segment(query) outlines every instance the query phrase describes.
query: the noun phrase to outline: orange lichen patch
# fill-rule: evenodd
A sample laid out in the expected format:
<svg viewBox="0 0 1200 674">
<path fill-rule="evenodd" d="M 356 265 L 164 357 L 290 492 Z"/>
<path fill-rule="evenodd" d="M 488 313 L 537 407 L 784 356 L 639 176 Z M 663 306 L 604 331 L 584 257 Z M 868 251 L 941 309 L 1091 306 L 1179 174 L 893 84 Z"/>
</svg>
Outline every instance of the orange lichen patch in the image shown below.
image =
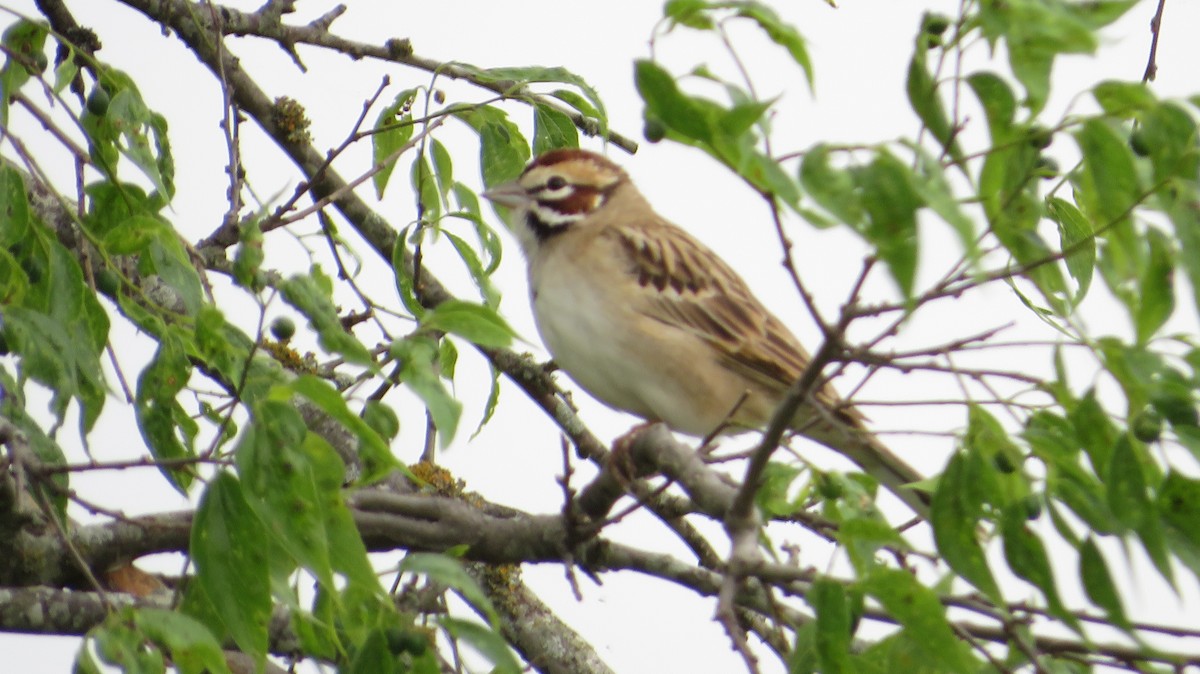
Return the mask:
<svg viewBox="0 0 1200 674">
<path fill-rule="evenodd" d="M 285 342 L 263 339 L 259 346 L 288 370 L 301 374 L 318 374 L 318 369 L 314 353 L 310 352 L 302 355 L 290 347 Z"/>
</svg>

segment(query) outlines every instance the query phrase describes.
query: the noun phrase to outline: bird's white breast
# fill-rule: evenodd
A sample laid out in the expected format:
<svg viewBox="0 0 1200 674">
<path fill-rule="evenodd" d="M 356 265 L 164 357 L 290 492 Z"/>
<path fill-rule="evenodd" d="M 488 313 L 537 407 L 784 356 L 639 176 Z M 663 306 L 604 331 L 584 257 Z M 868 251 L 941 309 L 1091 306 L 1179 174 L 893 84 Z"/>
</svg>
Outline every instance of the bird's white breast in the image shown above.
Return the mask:
<svg viewBox="0 0 1200 674">
<path fill-rule="evenodd" d="M 621 316 L 634 320 L 631 307 L 621 302 L 610 275 L 589 273 L 596 261 L 583 256 L 568 246 L 559 246 L 543 252 L 530 267 L 530 285 L 535 319 L 543 341 L 558 365 L 592 395 L 609 405 L 645 417 L 653 417 L 655 412 L 647 407 L 640 390 L 640 382 L 645 375 L 639 357 L 639 350 L 634 337 L 619 327 L 631 324 Z"/>
</svg>

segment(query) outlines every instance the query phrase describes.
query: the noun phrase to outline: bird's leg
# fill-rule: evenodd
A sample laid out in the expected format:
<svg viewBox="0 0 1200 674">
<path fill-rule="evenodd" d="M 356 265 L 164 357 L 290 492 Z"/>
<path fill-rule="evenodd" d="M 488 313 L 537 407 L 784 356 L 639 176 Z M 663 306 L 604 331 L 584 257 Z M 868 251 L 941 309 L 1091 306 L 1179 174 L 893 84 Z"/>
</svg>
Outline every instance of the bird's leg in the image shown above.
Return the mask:
<svg viewBox="0 0 1200 674">
<path fill-rule="evenodd" d="M 654 420 L 649 420 L 637 424 L 614 441 L 611 451 L 607 459 L 607 466 L 617 480 L 626 486 L 633 480 L 648 475 L 651 471 L 644 466 L 639 466 L 633 453 L 633 445 L 640 433 L 659 422 Z"/>
</svg>

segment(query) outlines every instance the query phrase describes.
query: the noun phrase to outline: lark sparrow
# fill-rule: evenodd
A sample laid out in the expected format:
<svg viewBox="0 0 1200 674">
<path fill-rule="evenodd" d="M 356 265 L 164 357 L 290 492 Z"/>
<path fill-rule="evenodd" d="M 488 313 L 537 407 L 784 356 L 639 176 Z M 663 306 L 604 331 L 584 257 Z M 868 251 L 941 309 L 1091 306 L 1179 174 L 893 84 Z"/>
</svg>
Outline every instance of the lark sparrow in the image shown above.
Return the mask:
<svg viewBox="0 0 1200 674">
<path fill-rule="evenodd" d="M 715 253 L 680 228 L 658 215 L 620 167 L 598 154 L 575 148 L 547 151 L 530 163 L 518 179 L 485 192 L 484 197 L 511 209 L 512 227 L 526 257 L 534 315 L 542 338 L 557 364 L 588 392 L 610 406 L 694 436 L 706 436 L 725 423 L 733 431 L 764 427 L 785 391 L 804 372 L 810 356 L 788 329 L 754 297 L 743 280 Z M 927 497 L 906 486 L 923 478 L 865 430 L 862 415 L 824 384 L 798 414 L 793 426 L 799 433 L 844 454 L 921 514 L 928 513 Z"/>
</svg>

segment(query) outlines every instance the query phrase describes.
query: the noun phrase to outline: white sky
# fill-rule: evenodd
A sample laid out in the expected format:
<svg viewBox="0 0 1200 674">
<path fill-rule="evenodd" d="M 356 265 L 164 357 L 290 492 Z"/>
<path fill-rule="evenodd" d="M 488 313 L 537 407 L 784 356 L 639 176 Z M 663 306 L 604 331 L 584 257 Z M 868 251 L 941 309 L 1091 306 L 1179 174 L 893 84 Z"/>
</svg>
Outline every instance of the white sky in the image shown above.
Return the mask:
<svg viewBox="0 0 1200 674">
<path fill-rule="evenodd" d="M 436 3 L 359 0 L 333 26 L 337 33 L 367 43 L 408 36 L 419 55 L 489 66 L 562 65 L 585 78 L 601 93 L 614 129 L 641 140 L 641 106 L 632 83 L 632 59 L 644 57 L 661 4 L 628 0 L 607 3 L 442 1 Z M 872 143 L 913 134 L 918 126 L 904 95 L 904 76 L 920 14 L 929 7 L 953 16 L 957 2 L 844 2 L 836 11 L 819 0 L 798 0 L 777 7 L 807 38 L 816 73 L 816 96 L 810 96 L 795 65 L 753 31 L 735 31 L 762 94 L 782 94 L 774 148 L 799 151 L 819 141 Z M 179 43 L 116 2 L 70 2 L 80 22 L 97 30 L 104 45 L 100 58 L 133 74 L 149 104 L 170 120 L 179 191 L 171 217 L 191 241 L 214 229 L 225 209 L 224 145 L 218 129 L 220 110 L 215 81 Z M 721 629 L 710 621 L 715 601 L 630 574 L 607 574 L 600 588 L 583 579 L 584 602 L 575 602 L 558 566 L 527 568 L 525 578 L 620 672 L 742 670 Z M 777 242 L 762 202 L 695 149 L 644 143 L 635 158 L 610 149 L 661 213 L 686 227 L 724 256 L 806 343 L 816 345 L 818 335 L 781 267 Z M 482 411 L 481 360 L 463 349 L 459 389 L 466 403 L 461 440 L 442 457 L 447 467 L 490 500 L 534 512 L 555 512 L 561 507 L 559 433 L 517 390 L 507 390 L 496 418 L 474 441 L 464 442 Z M 229 44 L 269 96 L 289 95 L 306 106 L 318 148 L 339 144 L 385 72 L 396 90 L 428 83 L 428 75 L 385 64 L 359 62 L 301 47 L 309 75 L 301 75 L 281 49 L 254 39 L 236 39 Z M 1056 90 L 1045 119 L 1055 120 L 1075 93 L 1102 79 L 1139 79 L 1145 64 L 1154 2 L 1143 2 L 1107 32 L 1099 57 L 1062 59 L 1055 72 Z M 1005 338 L 1050 338 L 1024 312 L 1011 292 L 999 285 L 924 312 L 895 345 L 926 345 L 1015 320 L 1021 325 Z M 795 220 L 790 223 L 799 269 L 827 316 L 835 312 L 858 272 L 864 248 L 845 232 L 818 232 Z M 1171 2 L 1167 8 L 1155 90 L 1165 97 L 1200 91 L 1200 48 L 1193 36 L 1200 14 L 1197 3 Z M 75 487 L 131 514 L 184 506 L 154 474 L 129 472 L 78 477 Z M 1135 588 L 1128 608 L 1136 617 L 1197 623 L 1199 600 L 1193 578 L 1183 574 L 1184 601 L 1163 592 L 1149 568 L 1135 558 L 1128 572 Z M 247 123 L 244 144 L 250 178 L 259 195 L 290 194 L 298 178 L 290 163 Z M 14 672 L 69 672 L 75 640 L 0 636 L 0 652 L 17 653 Z M 525 298 L 524 271 L 516 245 L 509 245 L 496 283 L 505 293 L 502 312 L 532 344 L 538 343 Z M 892 408 L 868 409 L 876 428 L 959 428 L 966 418 L 960 408 Z M 93 442 L 97 455 L 112 459 L 138 452 L 131 418 L 114 397 Z M 861 396 L 871 400 L 957 395 L 953 382 L 896 376 L 875 378 Z M 677 72 L 693 65 L 698 54 L 713 54 L 712 68 L 730 72 L 715 40 L 680 34 L 659 42 L 657 56 Z M 926 473 L 940 468 L 951 445 L 946 439 L 899 435 L 888 440 Z M 616 540 L 673 551 L 670 535 L 648 518 L 633 518 L 605 532 Z M 456 177 L 478 187 L 473 136 L 448 124 L 439 137 L 455 151 Z M 939 274 L 958 249 L 944 225 L 929 223 L 923 230 L 923 259 Z M 603 439 L 612 439 L 634 422 L 576 395 L 586 421 Z M 401 226 L 414 217 L 402 164 L 381 210 Z M 1097 291 L 1097 302 L 1087 315 L 1094 328 L 1125 333 L 1123 315 Z M 802 563 L 825 569 L 835 556 L 792 531 L 777 530 L 778 540 L 805 540 Z M 401 460 L 416 460 L 420 442 L 416 421 L 407 421 L 410 430 L 395 445 Z M 331 2 L 306 0 L 288 22 L 305 23 L 329 9 Z M 274 237 L 291 253 L 275 254 L 268 261 L 293 270 L 308 264 L 282 237 Z M 432 268 L 466 294 L 469 286 L 433 253 Z M 1042 352 L 1018 354 L 1034 372 L 1047 373 L 1050 361 Z M 340 166 L 345 178 L 367 168 L 367 156 L 359 151 Z M 1195 313 L 1181 293 L 1179 326 L 1195 331 Z M 867 296 L 889 298 L 892 286 L 879 273 Z M 972 48 L 975 69 L 986 66 L 986 45 Z M 32 2 L 0 1 L 0 5 L 32 14 Z M 530 115 L 513 105 L 509 113 L 527 129 Z M 1051 151 L 1070 157 L 1070 141 L 1062 137 Z M 446 85 L 450 94 L 479 97 L 468 88 Z M 1109 556 L 1117 574 L 1125 568 L 1121 557 Z M 714 527 L 713 539 L 723 551 L 725 537 Z M 1060 574 L 1070 587 L 1074 562 Z M 780 671 L 766 655 L 763 671 Z M 262 2 L 229 3 L 251 10 Z M 374 203 L 369 186 L 359 194 Z M 987 356 L 1012 359 L 1011 351 Z M 140 367 L 126 362 L 127 375 Z M 866 326 L 856 336 L 873 336 Z"/>
</svg>

